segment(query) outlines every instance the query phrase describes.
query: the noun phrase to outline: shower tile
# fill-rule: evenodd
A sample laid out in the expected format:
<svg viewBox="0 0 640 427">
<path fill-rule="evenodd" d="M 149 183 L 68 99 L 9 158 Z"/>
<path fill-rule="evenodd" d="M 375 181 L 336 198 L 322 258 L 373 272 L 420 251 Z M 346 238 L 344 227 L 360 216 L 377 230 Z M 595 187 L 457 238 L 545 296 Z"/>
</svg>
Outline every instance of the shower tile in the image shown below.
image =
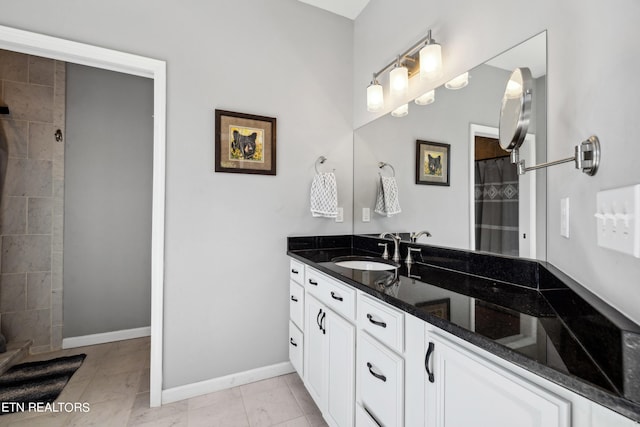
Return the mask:
<svg viewBox="0 0 640 427">
<path fill-rule="evenodd" d="M 52 196 L 53 189 L 52 178 L 52 162 L 47 160 L 17 159 L 9 159 L 7 168 L 6 183 L 6 194 L 9 196 L 50 197 Z"/>
<path fill-rule="evenodd" d="M 7 145 L 10 158 L 27 158 L 28 136 L 28 121 L 8 120 L 0 120 L 0 128 L 3 130 L 7 140 Z"/>
<path fill-rule="evenodd" d="M 66 63 L 59 61 L 55 61 L 54 92 L 54 101 L 53 122 L 56 127 L 61 129 L 64 135 L 65 116 L 66 94 Z"/>
<path fill-rule="evenodd" d="M 52 300 L 51 299 L 52 321 L 53 326 L 59 326 L 63 325 L 63 294 L 62 289 L 54 289 L 51 294 Z"/>
<path fill-rule="evenodd" d="M 63 338 L 62 331 L 63 326 L 61 325 L 54 325 L 52 327 L 51 346 L 52 350 L 58 350 L 62 348 L 62 342 Z"/>
<path fill-rule="evenodd" d="M 63 243 L 64 239 L 63 232 L 64 217 L 61 215 L 54 215 L 52 223 L 52 231 L 53 235 L 52 240 L 52 251 L 63 252 Z"/>
<path fill-rule="evenodd" d="M 28 62 L 29 64 L 29 83 L 34 84 L 53 86 L 54 82 L 54 60 L 35 56 L 29 56 Z"/>
<path fill-rule="evenodd" d="M 26 230 L 27 212 L 27 197 L 4 197 L 1 204 L 2 205 L 0 219 L 1 233 L 4 235 L 25 234 Z"/>
<path fill-rule="evenodd" d="M 14 119 L 53 123 L 53 87 L 47 86 L 32 85 L 21 83 L 5 81 L 3 95 L 4 101 L 11 107 L 11 114 Z"/>
<path fill-rule="evenodd" d="M 63 285 L 63 279 L 62 268 L 55 268 L 58 266 L 54 265 L 52 271 L 52 289 L 62 291 Z"/>
<path fill-rule="evenodd" d="M 51 271 L 51 236 L 39 235 L 26 235 L 22 236 L 2 236 L 2 265 L 3 273 L 37 272 L 47 271 Z"/>
<path fill-rule="evenodd" d="M 27 82 L 28 72 L 28 60 L 26 55 L 20 53 L 4 50 L 0 50 L 0 79 L 23 82 Z"/>
<path fill-rule="evenodd" d="M 51 279 L 51 273 L 47 272 L 40 272 L 38 273 L 27 273 L 27 309 L 29 310 L 50 308 L 51 302 L 51 296 L 52 292 L 51 287 L 52 280 Z"/>
<path fill-rule="evenodd" d="M 33 122 L 29 124 L 29 133 L 28 158 L 32 159 L 51 160 L 53 159 L 53 145 L 55 141 L 53 125 L 45 123 L 37 123 Z"/>
<path fill-rule="evenodd" d="M 27 234 L 52 234 L 52 222 L 53 198 L 29 198 L 28 204 L 27 227 Z"/>
<path fill-rule="evenodd" d="M 5 313 L 21 311 L 25 310 L 26 304 L 26 274 L 2 274 L 0 277 L 0 312 Z"/>
<path fill-rule="evenodd" d="M 50 314 L 50 310 L 32 310 L 13 313 L 2 314 L 3 331 L 8 341 L 20 341 L 33 340 L 33 347 L 50 345 L 50 331 L 51 327 Z"/>
</svg>

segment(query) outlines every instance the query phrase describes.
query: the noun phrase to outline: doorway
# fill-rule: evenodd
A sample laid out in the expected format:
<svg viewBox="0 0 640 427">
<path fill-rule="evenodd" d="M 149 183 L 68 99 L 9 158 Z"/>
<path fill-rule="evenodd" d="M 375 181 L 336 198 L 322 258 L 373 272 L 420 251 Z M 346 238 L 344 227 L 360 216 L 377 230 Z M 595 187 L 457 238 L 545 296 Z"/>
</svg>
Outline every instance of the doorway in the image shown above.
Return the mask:
<svg viewBox="0 0 640 427">
<path fill-rule="evenodd" d="M 166 62 L 158 60 L 43 35 L 31 32 L 0 26 L 0 48 L 27 54 L 139 76 L 153 79 L 153 153 L 151 251 L 151 325 L 150 406 L 160 406 L 162 387 L 162 336 L 164 269 L 164 222 L 165 194 L 166 122 Z"/>
</svg>

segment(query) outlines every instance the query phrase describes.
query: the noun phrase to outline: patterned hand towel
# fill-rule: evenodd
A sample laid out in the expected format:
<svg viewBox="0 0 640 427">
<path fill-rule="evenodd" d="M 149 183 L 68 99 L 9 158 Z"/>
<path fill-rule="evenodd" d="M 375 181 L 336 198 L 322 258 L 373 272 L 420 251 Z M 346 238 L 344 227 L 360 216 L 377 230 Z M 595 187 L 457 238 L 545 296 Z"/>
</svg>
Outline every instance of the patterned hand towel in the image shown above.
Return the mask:
<svg viewBox="0 0 640 427">
<path fill-rule="evenodd" d="M 310 199 L 311 212 L 313 217 L 337 218 L 337 183 L 334 173 L 317 173 L 314 178 L 311 186 Z"/>
<path fill-rule="evenodd" d="M 374 207 L 374 212 L 384 216 L 390 217 L 401 212 L 398 196 L 398 186 L 395 177 L 390 177 L 380 176 L 380 181 L 378 185 L 378 189 L 375 209 Z"/>
</svg>

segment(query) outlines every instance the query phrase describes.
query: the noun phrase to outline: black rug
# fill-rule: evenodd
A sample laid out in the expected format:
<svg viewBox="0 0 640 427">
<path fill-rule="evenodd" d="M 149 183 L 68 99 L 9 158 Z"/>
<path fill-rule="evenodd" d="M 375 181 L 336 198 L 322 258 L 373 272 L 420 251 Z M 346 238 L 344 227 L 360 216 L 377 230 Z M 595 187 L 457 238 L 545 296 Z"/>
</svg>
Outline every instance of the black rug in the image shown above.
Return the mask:
<svg viewBox="0 0 640 427">
<path fill-rule="evenodd" d="M 57 358 L 51 360 L 25 363 L 13 366 L 0 376 L 0 415 L 19 411 L 22 404 L 33 402 L 51 403 L 58 397 L 71 377 L 81 365 L 86 356 L 85 354 Z"/>
</svg>

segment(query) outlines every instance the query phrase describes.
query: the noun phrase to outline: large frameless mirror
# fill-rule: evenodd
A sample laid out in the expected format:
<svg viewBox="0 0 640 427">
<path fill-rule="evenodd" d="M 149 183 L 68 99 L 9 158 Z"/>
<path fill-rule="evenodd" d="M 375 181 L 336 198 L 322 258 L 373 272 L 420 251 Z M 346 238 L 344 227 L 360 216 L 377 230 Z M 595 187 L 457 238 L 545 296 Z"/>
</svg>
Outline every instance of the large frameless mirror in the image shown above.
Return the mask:
<svg viewBox="0 0 640 427">
<path fill-rule="evenodd" d="M 385 115 L 357 129 L 354 134 L 354 211 L 353 228 L 355 234 L 378 235 L 384 231 L 399 232 L 405 238 L 416 232 L 429 231 L 431 235 L 422 234 L 418 242 L 444 247 L 475 250 L 519 257 L 546 259 L 546 172 L 542 170 L 519 176 L 509 157 L 509 144 L 506 151 L 500 140 L 500 118 L 505 90 L 515 68 L 527 68 L 531 74 L 531 97 L 526 100 L 530 109 L 528 129 L 524 130 L 519 117 L 510 124 L 513 134 L 520 132 L 519 156 L 530 164 L 546 161 L 546 31 L 468 71 L 468 83 L 457 90 L 440 87 L 435 90 L 435 101 L 427 104 L 420 100 L 409 105 L 409 115 L 399 118 Z M 380 168 L 380 163 L 394 168 L 400 212 L 390 216 L 375 213 L 381 177 L 393 174 L 390 168 Z M 522 109 L 522 103 L 516 99 L 514 109 Z M 519 89 L 512 84 L 513 94 Z M 522 79 L 522 87 L 529 84 Z"/>
</svg>

